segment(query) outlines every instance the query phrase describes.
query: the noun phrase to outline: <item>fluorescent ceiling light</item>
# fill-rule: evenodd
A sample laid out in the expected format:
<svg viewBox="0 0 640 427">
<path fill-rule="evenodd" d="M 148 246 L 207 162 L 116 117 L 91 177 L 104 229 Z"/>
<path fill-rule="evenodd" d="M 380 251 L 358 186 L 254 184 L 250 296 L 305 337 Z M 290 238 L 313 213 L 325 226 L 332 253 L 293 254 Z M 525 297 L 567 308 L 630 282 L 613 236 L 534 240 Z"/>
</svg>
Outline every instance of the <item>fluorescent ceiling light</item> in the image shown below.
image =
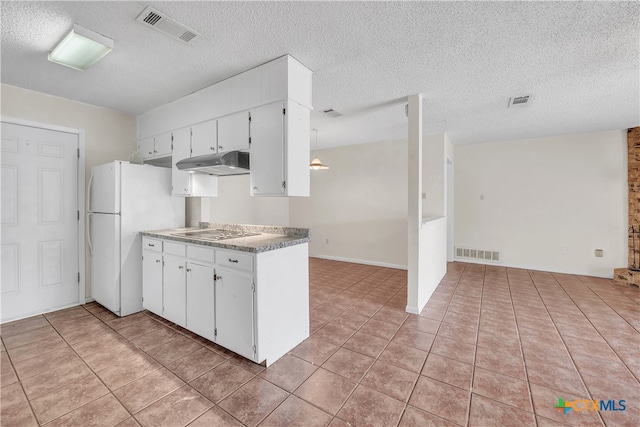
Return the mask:
<svg viewBox="0 0 640 427">
<path fill-rule="evenodd" d="M 80 26 L 74 25 L 73 29 L 63 38 L 48 56 L 48 60 L 80 71 L 84 71 L 109 53 L 113 48 L 113 40 L 96 33 Z"/>
</svg>

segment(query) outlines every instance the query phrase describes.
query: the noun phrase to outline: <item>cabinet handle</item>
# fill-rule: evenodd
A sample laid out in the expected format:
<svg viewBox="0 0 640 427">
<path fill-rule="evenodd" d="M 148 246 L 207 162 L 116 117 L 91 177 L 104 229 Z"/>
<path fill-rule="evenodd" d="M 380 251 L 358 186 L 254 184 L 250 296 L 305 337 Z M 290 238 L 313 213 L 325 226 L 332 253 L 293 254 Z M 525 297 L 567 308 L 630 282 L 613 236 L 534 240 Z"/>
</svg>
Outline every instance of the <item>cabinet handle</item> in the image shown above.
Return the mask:
<svg viewBox="0 0 640 427">
<path fill-rule="evenodd" d="M 233 259 L 229 258 L 228 261 L 232 263 L 237 263 L 240 262 L 236 259 Z"/>
<path fill-rule="evenodd" d="M 157 153 L 157 150 L 153 149 L 155 150 L 152 152 Z"/>
<path fill-rule="evenodd" d="M 187 268 L 186 271 L 188 272 L 192 272 L 190 271 L 192 270 Z M 182 266 L 179 267 L 182 268 Z"/>
<path fill-rule="evenodd" d="M 211 152 L 212 151 L 215 151 L 215 147 L 210 147 Z"/>
<path fill-rule="evenodd" d="M 223 146 L 219 145 L 218 148 L 219 150 L 223 150 Z"/>
<path fill-rule="evenodd" d="M 156 263 L 160 263 L 161 261 L 158 259 L 156 259 Z"/>
<path fill-rule="evenodd" d="M 180 269 L 183 269 L 185 267 L 181 265 L 177 267 Z"/>
<path fill-rule="evenodd" d="M 214 275 L 214 281 L 219 280 L 223 279 L 222 278 L 222 277 L 218 275 Z"/>
<path fill-rule="evenodd" d="M 154 247 L 156 245 L 152 243 L 148 243 L 149 248 L 150 247 Z"/>
<path fill-rule="evenodd" d="M 150 155 L 153 155 L 153 152 L 151 151 L 147 153 Z"/>
<path fill-rule="evenodd" d="M 258 191 L 258 187 L 256 186 L 254 186 L 253 189 L 254 191 Z"/>
</svg>

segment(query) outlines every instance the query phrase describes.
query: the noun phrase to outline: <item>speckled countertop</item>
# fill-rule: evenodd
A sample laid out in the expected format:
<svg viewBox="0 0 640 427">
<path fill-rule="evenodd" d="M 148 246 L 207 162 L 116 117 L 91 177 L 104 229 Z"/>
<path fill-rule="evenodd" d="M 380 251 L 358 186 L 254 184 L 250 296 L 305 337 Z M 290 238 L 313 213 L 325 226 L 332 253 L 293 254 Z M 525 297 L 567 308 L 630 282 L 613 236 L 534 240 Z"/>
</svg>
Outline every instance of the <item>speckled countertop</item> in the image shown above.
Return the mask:
<svg viewBox="0 0 640 427">
<path fill-rule="evenodd" d="M 260 233 L 259 235 L 234 238 L 216 241 L 200 239 L 195 236 L 176 236 L 175 233 L 179 233 L 187 231 L 197 231 L 203 229 L 197 228 L 183 228 L 147 231 L 140 232 L 141 235 L 186 243 L 196 244 L 246 252 L 259 253 L 278 249 L 309 242 L 310 238 L 309 229 L 301 228 L 237 224 L 211 224 L 208 228 L 221 230 L 238 231 L 246 233 Z"/>
</svg>

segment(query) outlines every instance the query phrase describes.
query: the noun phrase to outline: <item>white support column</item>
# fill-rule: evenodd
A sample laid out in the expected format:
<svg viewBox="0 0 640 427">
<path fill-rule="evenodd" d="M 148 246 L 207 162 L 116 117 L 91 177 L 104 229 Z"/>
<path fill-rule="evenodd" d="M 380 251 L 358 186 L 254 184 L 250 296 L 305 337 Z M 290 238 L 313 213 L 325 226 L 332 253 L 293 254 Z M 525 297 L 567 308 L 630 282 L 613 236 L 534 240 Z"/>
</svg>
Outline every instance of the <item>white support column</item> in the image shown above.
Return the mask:
<svg viewBox="0 0 640 427">
<path fill-rule="evenodd" d="M 422 106 L 423 98 L 421 94 L 408 96 L 408 262 L 407 303 L 406 312 L 418 314 L 420 309 L 419 294 L 421 248 L 420 241 L 422 218 Z"/>
</svg>

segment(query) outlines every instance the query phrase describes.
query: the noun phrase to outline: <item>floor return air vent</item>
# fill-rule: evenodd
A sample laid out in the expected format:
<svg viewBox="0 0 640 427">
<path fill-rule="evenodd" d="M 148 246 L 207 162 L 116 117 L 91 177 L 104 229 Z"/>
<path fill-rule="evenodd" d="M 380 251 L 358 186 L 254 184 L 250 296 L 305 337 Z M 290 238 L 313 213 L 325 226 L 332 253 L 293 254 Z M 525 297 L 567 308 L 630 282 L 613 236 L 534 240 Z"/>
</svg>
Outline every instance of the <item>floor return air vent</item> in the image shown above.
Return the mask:
<svg viewBox="0 0 640 427">
<path fill-rule="evenodd" d="M 492 262 L 501 262 L 501 253 L 498 251 L 478 249 L 467 248 L 463 247 L 455 247 L 455 258 L 472 259 L 481 261 Z"/>
</svg>

